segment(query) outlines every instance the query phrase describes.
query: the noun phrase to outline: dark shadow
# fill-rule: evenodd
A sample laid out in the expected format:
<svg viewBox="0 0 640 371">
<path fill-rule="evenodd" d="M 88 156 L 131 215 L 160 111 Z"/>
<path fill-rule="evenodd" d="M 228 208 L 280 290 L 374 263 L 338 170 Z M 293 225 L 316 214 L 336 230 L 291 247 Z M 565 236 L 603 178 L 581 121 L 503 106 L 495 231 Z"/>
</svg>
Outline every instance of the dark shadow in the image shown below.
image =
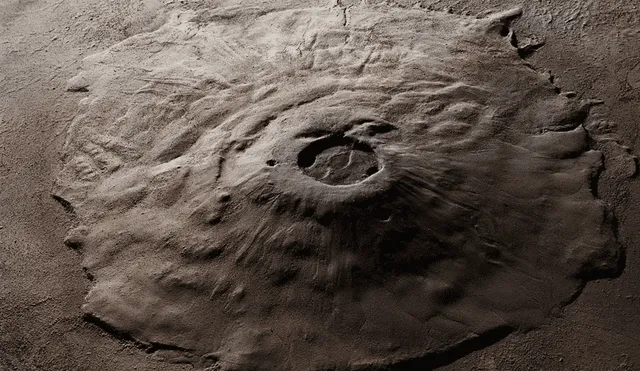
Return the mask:
<svg viewBox="0 0 640 371">
<path fill-rule="evenodd" d="M 391 364 L 356 366 L 346 368 L 350 371 L 430 371 L 450 364 L 460 359 L 469 354 L 487 347 L 496 343 L 508 336 L 513 332 L 513 328 L 508 326 L 503 326 L 488 331 L 471 339 L 465 340 L 456 345 L 445 350 L 406 360 Z M 338 368 L 322 370 L 325 371 L 336 371 L 341 370 Z"/>
</svg>

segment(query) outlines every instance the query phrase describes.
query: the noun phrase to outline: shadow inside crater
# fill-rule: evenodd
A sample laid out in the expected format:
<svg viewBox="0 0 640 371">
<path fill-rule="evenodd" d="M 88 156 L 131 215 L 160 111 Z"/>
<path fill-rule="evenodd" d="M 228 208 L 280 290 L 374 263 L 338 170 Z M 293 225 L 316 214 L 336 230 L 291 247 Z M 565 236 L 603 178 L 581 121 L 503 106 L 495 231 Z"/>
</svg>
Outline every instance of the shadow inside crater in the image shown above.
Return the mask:
<svg viewBox="0 0 640 371">
<path fill-rule="evenodd" d="M 329 185 L 347 185 L 357 183 L 377 173 L 380 169 L 377 157 L 372 148 L 367 144 L 342 135 L 333 135 L 314 141 L 298 154 L 297 164 L 305 174 Z"/>
</svg>

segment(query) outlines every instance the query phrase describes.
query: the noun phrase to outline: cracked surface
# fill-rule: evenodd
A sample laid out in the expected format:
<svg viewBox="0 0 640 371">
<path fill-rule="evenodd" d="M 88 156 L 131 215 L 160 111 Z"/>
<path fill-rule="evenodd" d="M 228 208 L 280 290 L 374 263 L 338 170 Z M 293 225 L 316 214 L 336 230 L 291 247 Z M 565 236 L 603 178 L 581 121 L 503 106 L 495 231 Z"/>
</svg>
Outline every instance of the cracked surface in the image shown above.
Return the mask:
<svg viewBox="0 0 640 371">
<path fill-rule="evenodd" d="M 69 233 L 68 244 L 80 250 L 93 283 L 83 309 L 89 318 L 136 341 L 175 351 L 192 363 L 231 369 L 288 369 L 357 368 L 372 364 L 391 365 L 429 357 L 501 329 L 536 327 L 554 309 L 571 300 L 585 279 L 615 274 L 619 268 L 619 250 L 611 225 L 611 216 L 590 185 L 602 165 L 601 153 L 589 149 L 588 111 L 593 102 L 582 102 L 558 90 L 544 77 L 522 62 L 509 42 L 509 23 L 519 11 L 494 14 L 482 19 L 382 6 L 291 10 L 216 9 L 205 11 L 178 11 L 157 31 L 136 35 L 86 60 L 85 72 L 77 78 L 87 82 L 88 93 L 69 132 L 57 194 L 74 208 L 81 225 Z"/>
</svg>

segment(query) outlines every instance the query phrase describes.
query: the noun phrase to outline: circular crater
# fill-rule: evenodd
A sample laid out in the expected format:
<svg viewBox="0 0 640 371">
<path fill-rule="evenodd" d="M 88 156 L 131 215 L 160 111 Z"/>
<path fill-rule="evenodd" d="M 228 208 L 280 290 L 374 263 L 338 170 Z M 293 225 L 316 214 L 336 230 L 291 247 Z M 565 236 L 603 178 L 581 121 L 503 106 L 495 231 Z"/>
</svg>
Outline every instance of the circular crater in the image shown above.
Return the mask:
<svg viewBox="0 0 640 371">
<path fill-rule="evenodd" d="M 367 144 L 342 135 L 335 135 L 316 140 L 299 152 L 297 163 L 305 174 L 329 185 L 348 185 L 358 183 L 380 171 L 379 161 L 373 149 Z"/>
</svg>

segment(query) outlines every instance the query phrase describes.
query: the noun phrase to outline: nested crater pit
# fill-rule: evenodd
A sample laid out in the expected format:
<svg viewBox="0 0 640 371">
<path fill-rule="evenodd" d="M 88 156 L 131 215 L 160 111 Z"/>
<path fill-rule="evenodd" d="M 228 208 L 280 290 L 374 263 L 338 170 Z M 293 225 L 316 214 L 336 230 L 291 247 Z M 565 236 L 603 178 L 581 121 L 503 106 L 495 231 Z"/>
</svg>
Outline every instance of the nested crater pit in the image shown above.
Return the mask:
<svg viewBox="0 0 640 371">
<path fill-rule="evenodd" d="M 358 183 L 378 172 L 380 168 L 379 161 L 373 149 L 366 143 L 341 135 L 332 135 L 313 142 L 303 149 L 298 155 L 297 163 L 305 174 L 329 185 L 346 185 Z"/>
</svg>

